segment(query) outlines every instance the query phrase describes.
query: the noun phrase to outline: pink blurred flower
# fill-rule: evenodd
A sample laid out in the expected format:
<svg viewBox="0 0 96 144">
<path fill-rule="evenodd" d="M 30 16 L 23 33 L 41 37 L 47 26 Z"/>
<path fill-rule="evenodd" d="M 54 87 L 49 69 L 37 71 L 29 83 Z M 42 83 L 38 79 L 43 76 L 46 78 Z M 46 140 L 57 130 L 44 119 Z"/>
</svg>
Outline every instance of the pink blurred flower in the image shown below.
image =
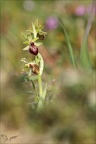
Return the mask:
<svg viewBox="0 0 96 144">
<path fill-rule="evenodd" d="M 57 28 L 58 26 L 58 19 L 56 17 L 52 16 L 51 16 L 49 17 L 48 17 L 45 23 L 45 27 L 49 30 L 52 30 Z"/>
<path fill-rule="evenodd" d="M 84 5 L 78 6 L 75 10 L 75 14 L 78 16 L 83 16 L 85 14 L 90 14 L 90 12 L 92 8 L 92 4 L 87 7 L 83 6 Z M 94 6 L 94 12 L 96 15 L 96 6 Z"/>
<path fill-rule="evenodd" d="M 81 16 L 85 14 L 86 10 L 85 6 L 81 5 L 82 6 L 78 6 L 75 10 L 75 14 L 78 16 Z"/>
</svg>

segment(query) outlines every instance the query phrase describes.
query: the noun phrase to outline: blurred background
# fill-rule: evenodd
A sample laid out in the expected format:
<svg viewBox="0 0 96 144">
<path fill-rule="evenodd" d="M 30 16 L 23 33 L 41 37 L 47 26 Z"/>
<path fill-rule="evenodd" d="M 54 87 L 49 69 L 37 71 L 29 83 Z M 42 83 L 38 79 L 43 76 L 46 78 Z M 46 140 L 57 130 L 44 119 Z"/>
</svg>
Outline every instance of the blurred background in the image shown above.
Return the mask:
<svg viewBox="0 0 96 144">
<path fill-rule="evenodd" d="M 88 39 L 88 48 L 92 64 L 92 71 L 87 71 L 81 68 L 81 67 L 76 70 L 73 69 L 70 61 L 69 52 L 66 43 L 65 37 L 61 26 L 58 18 L 61 18 L 63 21 L 66 29 L 76 57 L 77 61 L 80 53 L 80 48 L 86 27 L 92 4 L 92 0 L 75 0 L 41 0 L 0 0 L 1 10 L 1 25 L 0 29 L 1 37 L 1 133 L 2 143 L 8 143 L 10 137 L 13 137 L 11 141 L 15 143 L 50 144 L 95 144 L 96 124 L 96 119 L 95 115 L 96 111 L 96 99 L 95 82 L 96 74 L 95 76 L 96 66 L 96 19 L 94 19 L 90 33 Z M 22 57 L 33 57 L 29 54 L 22 50 L 25 46 L 23 43 L 23 38 L 20 32 L 25 32 L 31 25 L 32 20 L 34 22 L 38 17 L 39 23 L 44 26 L 44 30 L 48 33 L 44 41 L 44 45 L 39 47 L 39 51 L 42 55 L 45 61 L 45 65 L 43 77 L 43 85 L 48 84 L 47 93 L 46 103 L 47 105 L 44 111 L 38 113 L 34 112 L 32 108 L 34 95 L 32 93 L 28 93 L 32 86 L 24 83 L 24 73 L 22 69 L 24 65 L 20 62 Z M 94 12 L 96 15 L 96 11 L 94 8 Z"/>
</svg>

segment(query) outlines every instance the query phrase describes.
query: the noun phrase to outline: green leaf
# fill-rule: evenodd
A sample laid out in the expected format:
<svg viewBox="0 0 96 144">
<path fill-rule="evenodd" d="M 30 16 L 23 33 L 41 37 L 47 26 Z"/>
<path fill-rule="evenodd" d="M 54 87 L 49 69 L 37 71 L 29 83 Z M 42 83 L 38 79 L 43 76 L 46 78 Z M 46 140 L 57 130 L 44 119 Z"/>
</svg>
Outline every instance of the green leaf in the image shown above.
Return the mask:
<svg viewBox="0 0 96 144">
<path fill-rule="evenodd" d="M 46 83 L 45 88 L 42 93 L 42 97 L 44 101 L 45 100 L 47 89 L 47 85 Z"/>
<path fill-rule="evenodd" d="M 33 31 L 31 30 L 25 30 L 28 32 L 33 33 Z"/>
<path fill-rule="evenodd" d="M 34 24 L 32 22 L 32 26 L 34 38 L 36 38 L 37 34 Z"/>
<path fill-rule="evenodd" d="M 38 27 L 38 19 L 36 19 L 36 21 L 34 23 L 35 26 Z"/>
<path fill-rule="evenodd" d="M 40 30 L 40 34 L 48 35 L 47 34 L 47 32 L 41 31 Z"/>
<path fill-rule="evenodd" d="M 33 81 L 38 79 L 38 78 L 37 74 L 36 76 L 33 75 L 29 77 L 30 78 L 28 79 Z"/>
<path fill-rule="evenodd" d="M 22 49 L 24 50 L 28 50 L 29 49 L 29 45 L 24 48 Z"/>
<path fill-rule="evenodd" d="M 28 76 L 31 76 L 32 73 L 31 68 L 28 73 Z"/>
<path fill-rule="evenodd" d="M 27 41 L 22 42 L 25 44 L 29 44 L 31 42 Z"/>
<path fill-rule="evenodd" d="M 32 41 L 32 37 L 31 34 L 28 34 L 27 37 L 30 43 Z"/>
<path fill-rule="evenodd" d="M 40 53 L 37 54 L 39 55 L 37 55 L 40 60 L 40 75 L 43 73 L 44 63 L 43 59 Z"/>
<path fill-rule="evenodd" d="M 28 76 L 26 76 L 24 80 L 25 80 L 25 82 L 29 81 Z"/>
<path fill-rule="evenodd" d="M 87 39 L 83 41 L 81 47 L 80 55 L 80 59 L 81 65 L 85 68 L 91 68 L 91 64 L 89 56 L 88 49 Z"/>
<path fill-rule="evenodd" d="M 28 74 L 25 78 L 25 81 L 32 81 L 37 80 L 38 77 L 36 76 L 28 76 Z"/>
<path fill-rule="evenodd" d="M 61 19 L 59 19 L 63 29 L 65 36 L 67 44 L 69 51 L 71 62 L 73 65 L 75 69 L 76 67 L 76 62 L 75 58 L 72 47 L 70 43 L 69 38 L 66 31 L 65 27 Z"/>
<path fill-rule="evenodd" d="M 38 111 L 44 108 L 44 104 L 46 95 L 47 89 L 47 83 L 44 90 L 42 93 L 41 97 L 39 97 L 39 100 L 37 108 Z"/>
<path fill-rule="evenodd" d="M 35 85 L 33 81 L 34 80 L 31 80 L 33 87 L 35 94 L 35 101 L 37 102 L 38 95 L 37 92 Z"/>
<path fill-rule="evenodd" d="M 38 106 L 37 107 L 37 111 L 39 111 L 43 109 L 44 108 L 43 103 L 42 97 L 39 97 Z"/>
</svg>

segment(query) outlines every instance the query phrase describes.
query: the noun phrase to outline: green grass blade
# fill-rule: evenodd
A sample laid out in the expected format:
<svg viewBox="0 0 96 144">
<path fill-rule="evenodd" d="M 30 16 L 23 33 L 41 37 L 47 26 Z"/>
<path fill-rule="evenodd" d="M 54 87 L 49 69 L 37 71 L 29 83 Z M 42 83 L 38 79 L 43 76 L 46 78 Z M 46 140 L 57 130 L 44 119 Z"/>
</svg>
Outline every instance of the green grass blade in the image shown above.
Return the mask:
<svg viewBox="0 0 96 144">
<path fill-rule="evenodd" d="M 80 60 L 81 64 L 83 67 L 89 69 L 87 68 L 91 68 L 91 62 L 89 57 L 88 48 L 88 41 L 87 43 L 89 33 L 91 28 L 94 17 L 94 4 L 95 6 L 94 2 L 96 1 L 93 0 L 93 4 L 92 5 L 91 10 L 88 21 L 84 36 L 81 46 L 80 55 Z"/>
<path fill-rule="evenodd" d="M 91 66 L 90 58 L 89 57 L 88 48 L 87 39 L 85 40 L 83 40 L 81 47 L 80 55 L 80 59 L 81 65 L 85 68 L 90 68 Z"/>
<path fill-rule="evenodd" d="M 71 62 L 73 65 L 75 69 L 77 67 L 76 62 L 76 61 L 73 51 L 72 47 L 70 43 L 69 38 L 66 31 L 65 27 L 61 19 L 59 19 L 63 29 L 65 36 L 67 44 L 69 51 Z"/>
</svg>

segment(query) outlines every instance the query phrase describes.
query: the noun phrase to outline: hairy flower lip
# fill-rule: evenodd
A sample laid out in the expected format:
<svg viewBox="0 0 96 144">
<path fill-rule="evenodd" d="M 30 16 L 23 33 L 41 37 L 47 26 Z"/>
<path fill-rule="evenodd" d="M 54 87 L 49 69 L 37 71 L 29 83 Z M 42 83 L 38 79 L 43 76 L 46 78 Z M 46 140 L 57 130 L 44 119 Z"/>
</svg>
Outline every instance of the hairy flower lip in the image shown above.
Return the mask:
<svg viewBox="0 0 96 144">
<path fill-rule="evenodd" d="M 30 46 L 34 46 L 34 42 L 32 42 L 31 41 Z"/>
<path fill-rule="evenodd" d="M 35 46 L 29 46 L 29 52 L 34 55 L 37 55 L 38 53 L 38 47 L 34 45 Z"/>
<path fill-rule="evenodd" d="M 34 65 L 30 64 L 29 66 L 32 70 L 32 71 L 34 74 L 38 74 L 39 72 L 39 66 L 36 64 L 32 64 Z"/>
<path fill-rule="evenodd" d="M 30 66 L 28 67 L 33 68 L 33 65 L 31 64 L 28 65 Z"/>
<path fill-rule="evenodd" d="M 44 40 L 45 36 L 45 35 L 37 33 L 37 38 L 38 36 L 39 40 Z"/>
</svg>

